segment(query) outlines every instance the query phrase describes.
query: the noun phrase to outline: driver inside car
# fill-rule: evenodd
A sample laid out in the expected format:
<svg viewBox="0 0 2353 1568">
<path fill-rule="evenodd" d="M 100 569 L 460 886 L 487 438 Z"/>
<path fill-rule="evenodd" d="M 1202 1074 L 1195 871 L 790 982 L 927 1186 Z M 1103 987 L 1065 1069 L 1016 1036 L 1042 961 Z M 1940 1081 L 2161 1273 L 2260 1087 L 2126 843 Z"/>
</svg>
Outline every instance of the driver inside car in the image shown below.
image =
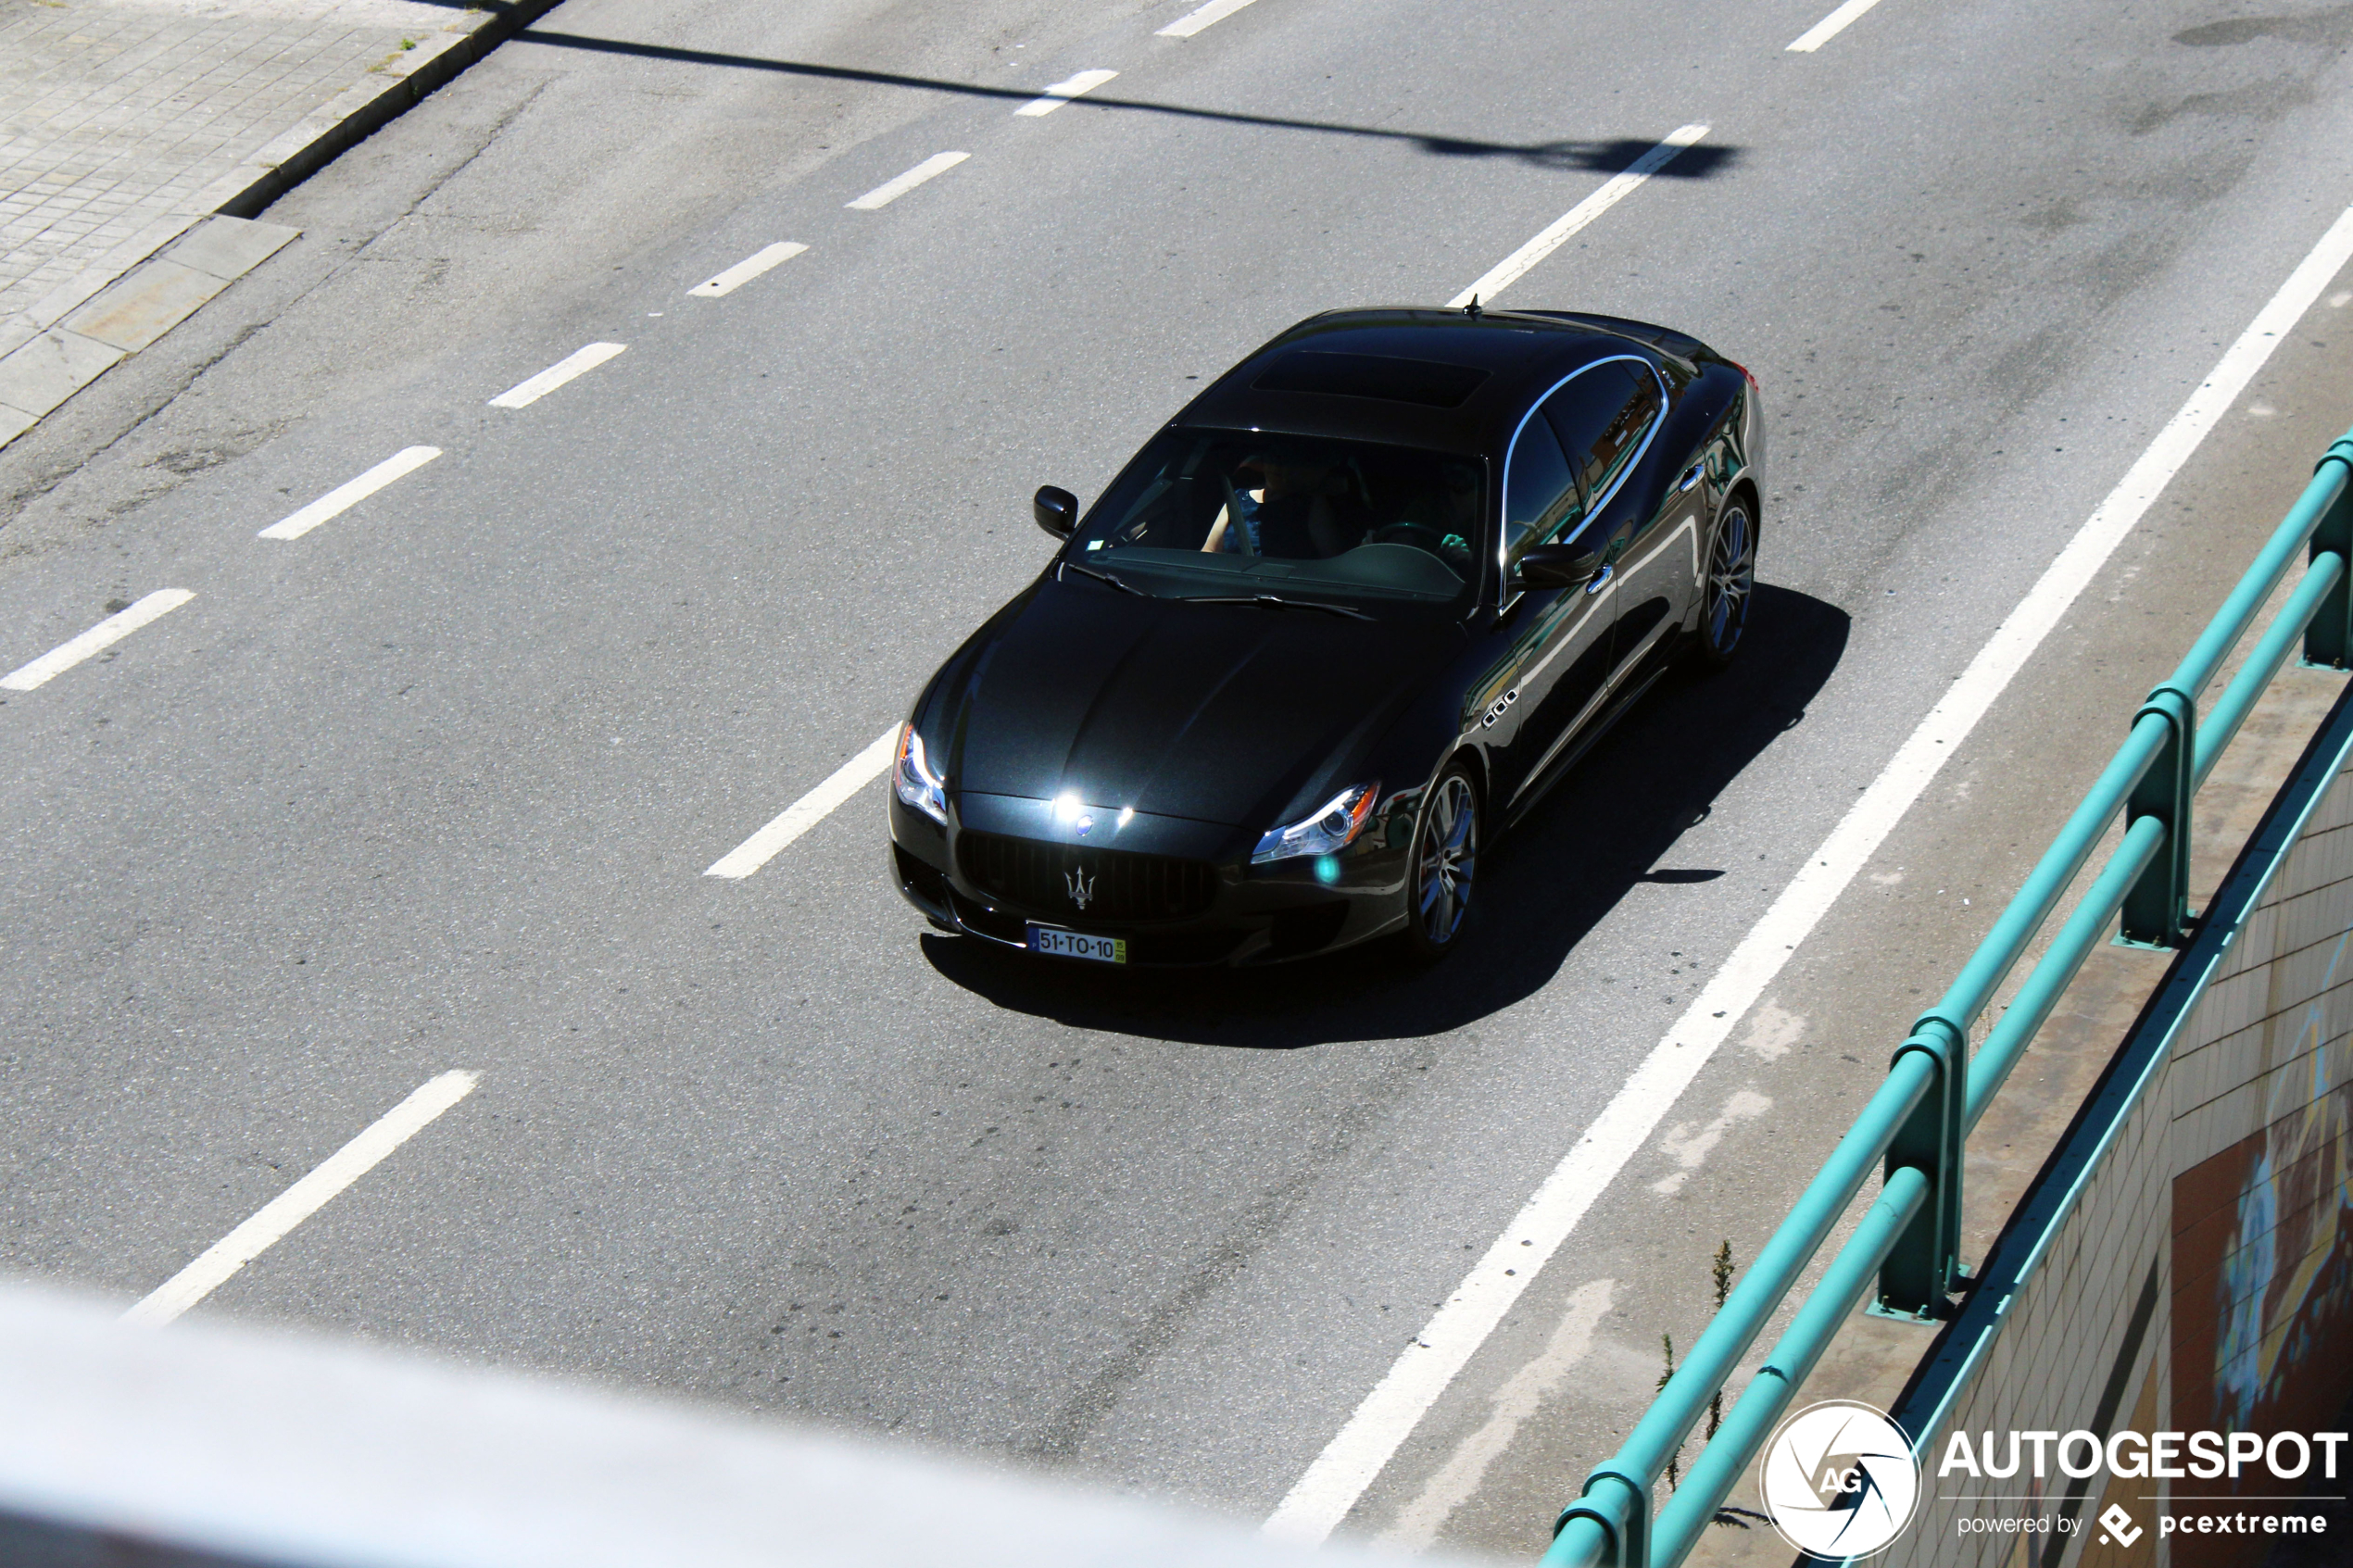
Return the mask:
<svg viewBox="0 0 2353 1568">
<path fill-rule="evenodd" d="M 1346 470 L 1290 462 L 1259 452 L 1237 465 L 1229 502 L 1221 507 L 1201 548 L 1203 553 L 1237 553 L 1292 559 L 1329 558 L 1360 544 L 1365 530 L 1348 517 L 1353 493 Z"/>
</svg>

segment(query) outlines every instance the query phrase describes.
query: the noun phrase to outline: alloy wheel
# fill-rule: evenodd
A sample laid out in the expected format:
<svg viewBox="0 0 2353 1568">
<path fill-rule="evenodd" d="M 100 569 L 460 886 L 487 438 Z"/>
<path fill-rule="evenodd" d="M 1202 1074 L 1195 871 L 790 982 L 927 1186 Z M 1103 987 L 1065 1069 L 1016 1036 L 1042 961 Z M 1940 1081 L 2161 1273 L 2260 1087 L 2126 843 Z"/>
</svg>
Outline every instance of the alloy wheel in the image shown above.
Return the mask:
<svg viewBox="0 0 2353 1568">
<path fill-rule="evenodd" d="M 1704 626 L 1708 654 L 1718 662 L 1729 659 L 1737 647 L 1744 627 L 1753 587 L 1755 552 L 1754 530 L 1743 508 L 1736 505 L 1726 510 L 1717 531 L 1709 563 Z"/>
<path fill-rule="evenodd" d="M 1454 771 L 1441 781 L 1428 806 L 1416 865 L 1416 913 L 1425 945 L 1433 951 L 1446 948 L 1459 930 L 1470 894 L 1478 850 L 1477 803 L 1468 779 Z"/>
</svg>

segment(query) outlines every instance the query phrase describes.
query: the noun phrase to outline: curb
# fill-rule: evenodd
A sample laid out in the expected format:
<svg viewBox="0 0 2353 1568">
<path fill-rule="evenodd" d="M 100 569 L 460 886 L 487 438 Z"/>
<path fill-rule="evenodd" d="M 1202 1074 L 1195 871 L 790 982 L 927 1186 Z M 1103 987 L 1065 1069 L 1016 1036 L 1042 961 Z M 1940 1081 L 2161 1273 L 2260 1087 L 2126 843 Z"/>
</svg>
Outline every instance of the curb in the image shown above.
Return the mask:
<svg viewBox="0 0 2353 1568">
<path fill-rule="evenodd" d="M 120 360 L 152 342 L 296 236 L 298 230 L 249 221 L 271 205 L 553 8 L 561 0 L 512 0 L 497 8 L 469 12 L 367 79 L 346 89 L 199 193 L 183 211 L 160 219 L 20 312 L 0 321 L 0 447 L 5 447 Z M 126 333 L 121 328 L 127 314 L 139 323 Z"/>
<path fill-rule="evenodd" d="M 391 84 L 372 91 L 363 82 L 346 90 L 199 194 L 197 204 L 214 198 L 207 212 L 248 220 L 464 70 L 477 59 L 554 8 L 561 0 L 512 0 L 494 10 L 467 12 L 449 27 L 466 31 L 444 32 L 422 42 L 409 56 L 384 69 Z"/>
</svg>

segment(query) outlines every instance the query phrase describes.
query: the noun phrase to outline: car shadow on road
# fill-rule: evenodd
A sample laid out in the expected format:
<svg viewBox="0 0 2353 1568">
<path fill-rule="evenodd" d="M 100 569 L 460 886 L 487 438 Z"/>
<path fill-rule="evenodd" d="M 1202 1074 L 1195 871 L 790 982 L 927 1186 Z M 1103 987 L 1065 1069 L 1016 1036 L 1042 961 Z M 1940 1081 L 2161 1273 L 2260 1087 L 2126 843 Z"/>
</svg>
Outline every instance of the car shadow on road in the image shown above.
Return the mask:
<svg viewBox="0 0 2353 1568">
<path fill-rule="evenodd" d="M 1795 727 L 1843 657 L 1851 623 L 1843 609 L 1801 593 L 1759 584 L 1747 645 L 1734 668 L 1713 677 L 1670 676 L 1655 688 L 1482 863 L 1475 928 L 1462 949 L 1433 969 L 1416 968 L 1395 937 L 1324 958 L 1260 969 L 1121 972 L 1026 956 L 963 938 L 926 935 L 923 952 L 942 976 L 1001 1007 L 1079 1027 L 1176 1042 L 1273 1050 L 1353 1040 L 1416 1037 L 1450 1031 L 1508 1007 L 1544 986 L 1575 946 L 1639 883 L 1681 885 L 1716 882 L 1728 867 L 1658 863 L 1685 831 L 1706 818 L 1717 797 L 1783 733 Z"/>
</svg>

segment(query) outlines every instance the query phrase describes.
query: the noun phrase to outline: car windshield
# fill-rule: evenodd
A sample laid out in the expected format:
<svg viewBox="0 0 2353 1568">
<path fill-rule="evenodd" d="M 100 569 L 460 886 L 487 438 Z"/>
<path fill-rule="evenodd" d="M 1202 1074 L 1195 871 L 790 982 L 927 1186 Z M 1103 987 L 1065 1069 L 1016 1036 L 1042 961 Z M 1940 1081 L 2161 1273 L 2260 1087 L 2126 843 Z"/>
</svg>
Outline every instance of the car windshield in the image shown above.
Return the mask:
<svg viewBox="0 0 2353 1568">
<path fill-rule="evenodd" d="M 1474 458 L 1354 441 L 1219 431 L 1168 431 L 1145 446 L 1106 494 L 1067 547 L 1066 563 L 1111 577 L 1118 586 L 1159 597 L 1262 597 L 1320 605 L 1454 604 L 1477 587 L 1484 466 Z"/>
</svg>

